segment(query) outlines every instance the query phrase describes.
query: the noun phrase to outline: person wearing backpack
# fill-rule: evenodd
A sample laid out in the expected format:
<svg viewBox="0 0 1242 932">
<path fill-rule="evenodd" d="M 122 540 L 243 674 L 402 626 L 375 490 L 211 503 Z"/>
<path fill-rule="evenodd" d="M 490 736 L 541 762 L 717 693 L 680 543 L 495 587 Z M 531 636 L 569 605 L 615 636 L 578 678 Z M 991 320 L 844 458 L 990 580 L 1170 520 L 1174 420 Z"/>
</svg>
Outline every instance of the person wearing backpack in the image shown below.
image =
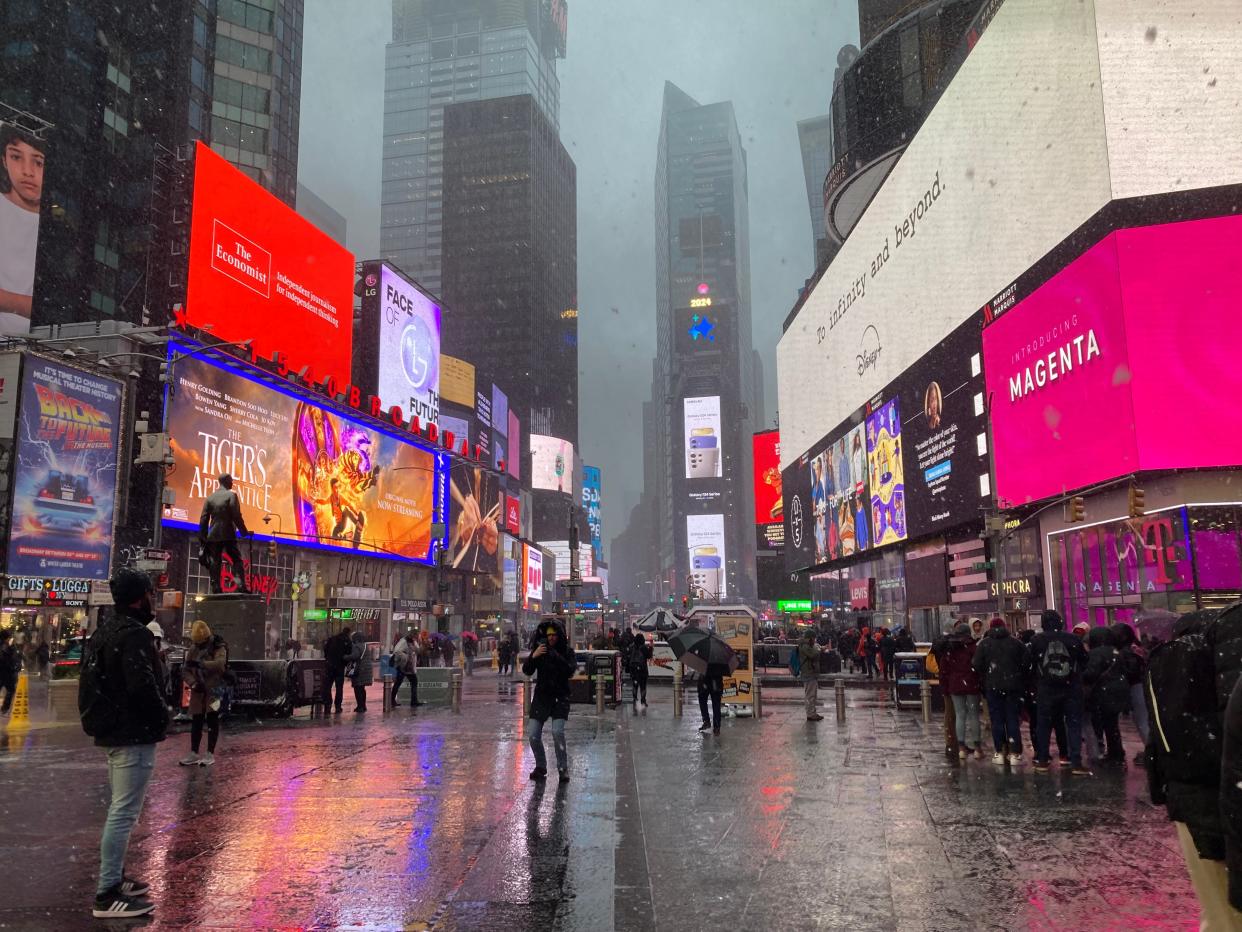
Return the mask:
<svg viewBox="0 0 1242 932">
<path fill-rule="evenodd" d="M 1143 766 L 1146 762 L 1146 747 L 1149 738 L 1150 728 L 1147 707 L 1144 697 L 1144 683 L 1147 661 L 1147 652 L 1138 642 L 1134 629 L 1128 623 L 1118 622 L 1111 626 L 1114 643 L 1122 655 L 1122 663 L 1130 690 L 1130 710 L 1133 721 L 1143 743 L 1143 750 L 1134 755 L 1134 762 Z"/>
<path fill-rule="evenodd" d="M 1083 706 L 1081 674 L 1087 663 L 1087 653 L 1080 638 L 1065 632 L 1063 617 L 1051 608 L 1041 614 L 1041 632 L 1032 639 L 1028 657 L 1036 678 L 1037 717 L 1035 771 L 1043 773 L 1050 769 L 1050 736 L 1058 720 L 1064 720 L 1072 775 L 1091 776 L 1091 771 L 1084 767 L 1081 754 L 1081 725 Z"/>
<path fill-rule="evenodd" d="M 794 655 L 797 659 L 799 678 L 803 685 L 807 721 L 818 722 L 824 718 L 817 710 L 818 679 L 820 670 L 820 649 L 816 643 L 813 629 L 808 629 L 802 640 L 796 647 Z"/>
<path fill-rule="evenodd" d="M 645 710 L 647 706 L 647 690 L 649 671 L 648 663 L 654 655 L 653 647 L 647 643 L 646 636 L 636 630 L 629 640 L 627 650 L 627 666 L 631 675 L 634 704 L 635 709 Z"/>
<path fill-rule="evenodd" d="M 1151 727 L 1148 748 L 1148 785 L 1152 803 L 1166 807 L 1169 819 L 1173 821 L 1190 878 L 1201 907 L 1201 929 L 1242 929 L 1242 860 L 1229 838 L 1237 839 L 1238 763 L 1230 746 L 1229 712 L 1238 713 L 1237 705 L 1228 701 L 1237 684 L 1242 647 L 1242 603 L 1222 611 L 1204 610 L 1183 615 L 1174 627 L 1172 639 L 1151 649 L 1144 686 Z M 1227 872 L 1226 861 L 1232 862 L 1236 869 Z"/>
<path fill-rule="evenodd" d="M 1130 708 L 1130 692 L 1120 651 L 1114 646 L 1112 633 L 1108 627 L 1099 626 L 1091 630 L 1088 639 L 1089 648 L 1088 662 L 1083 674 L 1083 681 L 1086 688 L 1086 709 L 1090 719 L 1096 742 L 1103 740 L 1106 744 L 1105 762 L 1124 765 L 1126 760 L 1119 727 L 1119 716 Z M 1098 751 L 1098 744 L 1088 745 L 1088 751 Z"/>
<path fill-rule="evenodd" d="M 994 750 L 993 764 L 1016 766 L 1022 762 L 1022 746 L 1020 721 L 1023 693 L 1023 672 L 1026 650 L 1025 646 L 1009 632 L 1003 619 L 995 617 L 991 620 L 988 633 L 979 643 L 974 655 L 972 666 L 980 678 L 989 709 Z"/>
<path fill-rule="evenodd" d="M 219 737 L 220 717 L 223 700 L 222 694 L 228 665 L 228 647 L 222 636 L 213 634 L 206 622 L 199 619 L 191 627 L 191 645 L 186 653 L 182 671 L 183 681 L 190 686 L 189 713 L 191 717 L 191 753 L 177 762 L 182 766 L 211 766 L 214 762 L 214 751 Z M 205 724 L 207 732 L 207 754 L 199 754 Z"/>
<path fill-rule="evenodd" d="M 153 634 L 145 626 L 156 617 L 151 602 L 152 585 L 147 575 L 128 568 L 118 571 L 109 582 L 114 610 L 101 612 L 101 624 L 85 643 L 79 676 L 78 704 L 83 729 L 107 755 L 110 802 L 100 842 L 100 871 L 91 915 L 101 919 L 132 918 L 150 913 L 155 905 L 144 897 L 150 885 L 123 873 L 129 838 L 140 813 L 154 768 L 156 745 L 166 737 L 169 717 L 159 685 Z"/>
<path fill-rule="evenodd" d="M 355 699 L 355 713 L 367 713 L 367 687 L 373 683 L 374 676 L 372 656 L 364 634 L 359 629 L 351 635 L 351 651 L 348 657 L 346 673 L 350 680 Z"/>
<path fill-rule="evenodd" d="M 9 629 L 0 630 L 0 690 L 5 693 L 3 703 L 0 707 L 0 714 L 6 714 L 10 711 L 16 690 L 18 677 L 18 670 L 21 662 L 19 653 L 13 645 L 12 638 L 13 632 Z"/>
</svg>

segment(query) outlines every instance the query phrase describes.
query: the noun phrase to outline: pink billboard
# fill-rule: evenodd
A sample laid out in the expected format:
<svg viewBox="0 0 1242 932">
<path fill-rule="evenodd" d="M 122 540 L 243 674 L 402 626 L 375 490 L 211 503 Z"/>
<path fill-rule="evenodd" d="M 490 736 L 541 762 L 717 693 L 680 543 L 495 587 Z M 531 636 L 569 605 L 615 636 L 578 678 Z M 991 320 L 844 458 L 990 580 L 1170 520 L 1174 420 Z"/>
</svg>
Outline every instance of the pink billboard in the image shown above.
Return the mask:
<svg viewBox="0 0 1242 932">
<path fill-rule="evenodd" d="M 1003 508 L 1054 496 L 1137 471 L 1242 464 L 1242 433 L 1236 429 L 1236 400 L 1242 393 L 1242 367 L 1237 366 L 1235 349 L 1242 334 L 1242 217 L 1234 216 L 1123 230 L 1110 234 L 983 331 L 986 386 L 991 405 L 997 493 Z"/>
</svg>

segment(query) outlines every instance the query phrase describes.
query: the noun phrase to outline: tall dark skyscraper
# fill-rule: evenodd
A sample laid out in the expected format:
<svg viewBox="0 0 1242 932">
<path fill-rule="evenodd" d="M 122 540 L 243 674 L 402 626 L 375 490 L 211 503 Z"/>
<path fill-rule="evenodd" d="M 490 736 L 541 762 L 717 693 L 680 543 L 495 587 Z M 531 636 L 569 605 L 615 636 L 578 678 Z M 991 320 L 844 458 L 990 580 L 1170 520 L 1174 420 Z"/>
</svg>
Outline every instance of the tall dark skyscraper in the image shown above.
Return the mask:
<svg viewBox="0 0 1242 932">
<path fill-rule="evenodd" d="M 443 297 L 446 308 L 442 350 L 478 365 L 509 393 L 510 406 L 522 421 L 524 433 L 552 435 L 578 446 L 578 358 L 576 232 L 576 168 L 550 121 L 532 95 L 523 95 L 454 104 L 444 108 L 443 229 Z"/>
<path fill-rule="evenodd" d="M 754 598 L 750 469 L 752 429 L 764 421 L 756 385 L 751 323 L 747 166 L 731 102 L 701 105 L 671 83 L 666 83 L 658 144 L 655 186 L 657 325 L 657 353 L 653 391 L 658 470 L 655 490 L 657 534 L 652 546 L 659 554 L 659 571 L 669 594 L 690 592 L 700 598 Z"/>
<path fill-rule="evenodd" d="M 4 44 L 0 52 L 0 101 L 49 123 L 41 232 L 32 316 L 35 324 L 96 319 L 142 320 L 142 306 L 169 285 L 170 256 L 149 264 L 149 247 L 167 251 L 187 219 L 186 144 L 201 139 L 292 206 L 296 196 L 303 0 L 167 0 L 154 16 L 150 5 L 106 0 L 59 0 L 47 3 L 5 3 Z M 152 320 L 163 321 L 167 308 L 152 307 Z"/>
</svg>

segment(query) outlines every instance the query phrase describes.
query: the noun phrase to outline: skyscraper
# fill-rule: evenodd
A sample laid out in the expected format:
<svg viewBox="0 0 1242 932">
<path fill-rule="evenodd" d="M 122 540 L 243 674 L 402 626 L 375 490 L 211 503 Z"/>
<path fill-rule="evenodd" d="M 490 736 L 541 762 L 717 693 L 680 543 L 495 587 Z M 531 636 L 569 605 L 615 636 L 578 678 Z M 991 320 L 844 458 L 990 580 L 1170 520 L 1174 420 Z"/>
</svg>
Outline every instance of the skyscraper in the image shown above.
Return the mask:
<svg viewBox="0 0 1242 932">
<path fill-rule="evenodd" d="M 531 94 L 452 104 L 444 109 L 443 242 L 443 296 L 447 310 L 443 338 L 443 352 L 468 360 L 503 385 L 526 433 L 550 435 L 578 446 L 578 386 L 576 224 L 576 168 L 552 125 Z"/>
<path fill-rule="evenodd" d="M 144 304 L 150 304 L 152 321 L 166 320 L 167 308 L 158 306 L 176 258 L 169 253 L 188 219 L 188 143 L 201 138 L 291 206 L 296 192 L 303 0 L 172 0 L 153 16 L 151 5 L 89 0 L 10 4 L 6 8 L 4 53 L 0 57 L 0 101 L 54 125 L 49 132 L 32 317 L 35 324 L 112 319 L 142 322 Z"/>
<path fill-rule="evenodd" d="M 673 592 L 689 592 L 699 598 L 753 598 L 755 591 L 750 503 L 750 433 L 764 415 L 758 410 L 751 326 L 747 167 L 731 102 L 702 105 L 671 83 L 666 83 L 658 144 L 655 186 L 657 325 L 657 351 L 653 397 L 662 457 L 656 513 L 662 578 L 671 579 Z"/>
<path fill-rule="evenodd" d="M 565 51 L 565 0 L 393 0 L 393 39 L 386 49 L 384 140 L 381 204 L 381 254 L 435 294 L 441 293 L 443 244 L 444 107 L 449 104 L 529 94 L 541 115 L 556 131 L 559 125 L 559 84 L 554 63 Z"/>
<path fill-rule="evenodd" d="M 828 239 L 825 230 L 823 207 L 823 191 L 824 181 L 832 162 L 832 120 L 829 114 L 797 122 L 797 126 L 810 214 L 816 268 L 835 251 L 837 244 Z"/>
</svg>

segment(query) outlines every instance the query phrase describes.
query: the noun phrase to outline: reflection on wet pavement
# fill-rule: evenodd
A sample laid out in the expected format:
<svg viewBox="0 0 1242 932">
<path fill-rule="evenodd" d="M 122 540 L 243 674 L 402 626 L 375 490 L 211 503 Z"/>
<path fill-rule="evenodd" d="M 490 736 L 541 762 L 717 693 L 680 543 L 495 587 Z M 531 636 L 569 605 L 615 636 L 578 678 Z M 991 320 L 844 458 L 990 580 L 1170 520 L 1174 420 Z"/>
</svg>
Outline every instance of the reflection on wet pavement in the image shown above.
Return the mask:
<svg viewBox="0 0 1242 932">
<path fill-rule="evenodd" d="M 668 694 L 654 691 L 649 712 L 575 710 L 568 728 L 572 783 L 531 784 L 519 692 L 478 677 L 468 683 L 462 714 L 441 710 L 306 720 L 226 730 L 213 768 L 180 768 L 175 763 L 187 739 L 179 734 L 162 745 L 146 808 L 131 845 L 129 872 L 150 881 L 157 908 L 151 928 L 562 929 L 1194 929 L 1198 912 L 1169 822 L 1146 801 L 1143 770 L 1111 771 L 1086 780 L 944 759 L 937 726 L 895 709 L 878 693 L 853 691 L 847 727 L 805 723 L 799 706 L 772 692 L 765 721 L 728 720 L 719 739 L 697 733 L 697 714 L 674 721 Z M 0 851 L 6 869 L 0 927 L 89 928 L 88 908 L 106 799 L 103 758 L 75 729 L 47 729 L 0 741 Z"/>
</svg>

